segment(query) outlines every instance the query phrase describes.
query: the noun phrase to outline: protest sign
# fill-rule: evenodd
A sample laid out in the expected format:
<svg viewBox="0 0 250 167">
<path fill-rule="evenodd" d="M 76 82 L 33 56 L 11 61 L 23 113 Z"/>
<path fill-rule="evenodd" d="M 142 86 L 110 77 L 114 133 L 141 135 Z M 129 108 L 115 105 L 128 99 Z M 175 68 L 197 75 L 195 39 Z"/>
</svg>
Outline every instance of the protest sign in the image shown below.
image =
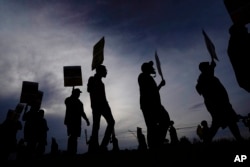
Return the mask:
<svg viewBox="0 0 250 167">
<path fill-rule="evenodd" d="M 39 84 L 35 82 L 25 81 L 23 81 L 21 93 L 20 99 L 20 103 L 26 103 L 31 104 L 33 100 L 36 96 L 38 91 L 38 88 Z"/>
<path fill-rule="evenodd" d="M 82 77 L 81 66 L 64 66 L 63 70 L 64 78 L 64 85 L 65 87 L 70 86 L 81 86 L 82 84 Z"/>
<path fill-rule="evenodd" d="M 99 65 L 103 63 L 104 59 L 104 50 L 105 40 L 103 36 L 94 46 L 93 51 L 92 67 L 92 71 L 93 70 Z"/>
</svg>

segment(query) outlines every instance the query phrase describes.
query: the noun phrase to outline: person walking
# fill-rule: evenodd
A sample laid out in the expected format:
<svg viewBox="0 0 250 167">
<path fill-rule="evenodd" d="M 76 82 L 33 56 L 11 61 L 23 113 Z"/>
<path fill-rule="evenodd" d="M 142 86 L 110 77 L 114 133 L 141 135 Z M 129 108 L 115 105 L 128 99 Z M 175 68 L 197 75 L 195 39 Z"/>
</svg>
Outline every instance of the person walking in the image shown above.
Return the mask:
<svg viewBox="0 0 250 167">
<path fill-rule="evenodd" d="M 105 86 L 103 82 L 102 83 L 102 78 L 105 78 L 107 75 L 107 70 L 105 66 L 104 65 L 100 65 L 96 67 L 96 73 L 95 75 L 90 77 L 88 81 L 87 90 L 89 92 L 91 104 L 93 119 L 93 124 L 91 138 L 89 143 L 89 147 L 88 151 L 90 152 L 103 151 L 107 151 L 107 147 L 111 138 L 112 140 L 112 137 L 114 142 L 115 133 L 114 129 L 115 121 L 112 114 L 111 109 L 108 102 L 106 97 Z M 98 136 L 100 125 L 101 116 L 103 116 L 107 123 L 107 125 L 104 136 L 102 140 L 100 146 L 99 143 L 99 136 Z M 117 141 L 113 144 L 117 145 Z"/>
<path fill-rule="evenodd" d="M 149 149 L 156 149 L 161 148 L 165 140 L 165 139 L 168 129 L 170 121 L 169 115 L 161 103 L 161 100 L 159 91 L 161 87 L 165 85 L 165 80 L 162 80 L 160 84 L 158 86 L 156 83 L 154 79 L 151 75 L 155 75 L 156 73 L 151 60 L 150 62 L 146 62 L 142 64 L 141 68 L 141 72 L 138 77 L 138 82 L 140 90 L 140 107 L 142 111 L 146 125 L 147 129 L 147 141 Z"/>
<path fill-rule="evenodd" d="M 75 88 L 73 88 L 71 96 L 67 97 L 65 100 L 66 110 L 64 124 L 66 125 L 67 129 L 68 138 L 67 149 L 68 154 L 73 155 L 75 155 L 77 152 L 77 138 L 80 137 L 81 133 L 81 118 L 83 118 L 86 122 L 88 127 L 90 124 L 90 123 L 84 111 L 84 107 L 82 102 L 81 102 L 79 98 L 81 93 L 82 93 L 79 88 L 73 89 Z"/>
<path fill-rule="evenodd" d="M 242 139 L 237 123 L 238 121 L 238 117 L 230 102 L 229 97 L 225 88 L 217 77 L 214 76 L 214 70 L 216 66 L 216 64 L 213 58 L 211 63 L 207 62 L 202 62 L 199 64 L 199 68 L 201 72 L 201 73 L 198 79 L 196 87 L 197 92 L 202 96 L 203 96 L 205 105 L 212 118 L 212 122 L 209 133 L 208 141 L 210 141 L 211 142 L 213 138 L 216 134 L 219 128 L 222 127 L 224 130 L 226 127 L 230 127 L 229 128 L 236 140 L 241 141 Z"/>
</svg>

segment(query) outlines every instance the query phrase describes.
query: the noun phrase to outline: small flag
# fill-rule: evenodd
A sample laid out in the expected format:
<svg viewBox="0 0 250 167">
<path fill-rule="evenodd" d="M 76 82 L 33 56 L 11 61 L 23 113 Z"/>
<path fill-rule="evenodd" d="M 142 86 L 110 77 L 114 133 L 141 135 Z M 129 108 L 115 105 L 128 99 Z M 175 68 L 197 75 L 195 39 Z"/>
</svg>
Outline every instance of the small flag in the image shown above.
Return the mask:
<svg viewBox="0 0 250 167">
<path fill-rule="evenodd" d="M 92 71 L 93 70 L 99 65 L 103 63 L 104 57 L 104 48 L 105 40 L 103 36 L 94 46 L 93 51 L 92 67 Z"/>
<path fill-rule="evenodd" d="M 214 44 L 212 42 L 204 30 L 202 30 L 202 34 L 203 33 L 206 45 L 212 59 L 217 59 L 215 60 L 219 61 L 217 57 Z"/>
</svg>

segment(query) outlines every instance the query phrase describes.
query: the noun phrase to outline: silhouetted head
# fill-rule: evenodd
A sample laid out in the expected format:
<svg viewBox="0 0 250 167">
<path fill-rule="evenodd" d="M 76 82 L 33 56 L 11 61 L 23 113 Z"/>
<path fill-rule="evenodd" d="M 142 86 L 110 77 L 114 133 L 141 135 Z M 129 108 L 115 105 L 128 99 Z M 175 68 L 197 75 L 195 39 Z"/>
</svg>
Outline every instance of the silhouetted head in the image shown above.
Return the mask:
<svg viewBox="0 0 250 167">
<path fill-rule="evenodd" d="M 105 66 L 103 65 L 99 65 L 96 69 L 96 74 L 102 77 L 106 77 L 107 73 L 107 70 Z"/>
<path fill-rule="evenodd" d="M 45 113 L 44 109 L 40 109 L 38 112 L 40 117 L 44 118 L 42 117 L 44 117 L 44 113 Z"/>
<path fill-rule="evenodd" d="M 199 68 L 201 72 L 206 72 L 209 68 L 209 62 L 202 62 L 199 64 Z"/>
<path fill-rule="evenodd" d="M 146 62 L 142 64 L 141 69 L 143 73 L 152 74 L 156 74 L 155 69 L 153 67 L 153 61 L 148 61 L 150 62 Z"/>
<path fill-rule="evenodd" d="M 74 89 L 72 91 L 72 96 L 77 98 L 81 95 L 79 94 L 83 92 L 78 88 Z"/>
<path fill-rule="evenodd" d="M 170 122 L 171 127 L 172 126 L 174 125 L 174 121 L 172 119 Z"/>
<path fill-rule="evenodd" d="M 206 120 L 203 120 L 201 123 L 202 126 L 204 127 L 208 127 L 208 125 Z"/>
</svg>

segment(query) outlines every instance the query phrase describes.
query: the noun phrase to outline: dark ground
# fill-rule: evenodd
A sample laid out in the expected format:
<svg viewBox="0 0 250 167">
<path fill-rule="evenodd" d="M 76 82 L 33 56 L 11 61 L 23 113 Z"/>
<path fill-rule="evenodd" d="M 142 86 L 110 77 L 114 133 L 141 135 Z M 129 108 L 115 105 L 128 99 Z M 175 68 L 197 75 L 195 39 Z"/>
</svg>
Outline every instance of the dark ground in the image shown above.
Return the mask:
<svg viewBox="0 0 250 167">
<path fill-rule="evenodd" d="M 89 166 L 94 167 L 98 166 L 109 167 L 115 167 L 150 166 L 155 167 L 162 166 L 166 167 L 179 166 L 177 167 L 184 166 L 201 166 L 199 167 L 206 166 L 222 167 L 239 166 L 250 167 L 250 142 L 238 143 L 231 141 L 220 141 L 218 142 L 214 142 L 209 145 L 205 145 L 201 143 L 189 144 L 187 143 L 176 146 L 168 145 L 164 146 L 161 150 L 149 150 L 145 151 L 131 150 L 122 150 L 115 152 L 110 151 L 103 153 L 91 153 L 80 154 L 75 156 L 71 156 L 62 153 L 58 155 L 53 155 L 47 154 L 39 158 L 35 158 L 32 160 L 9 161 L 5 164 L 0 165 L 0 167 L 9 166 L 17 167 L 21 166 L 30 167 L 44 166 L 42 167 L 50 166 L 54 166 L 59 167 L 63 166 L 78 167 Z M 234 162 L 236 155 L 246 155 L 248 159 L 242 162 Z"/>
</svg>

